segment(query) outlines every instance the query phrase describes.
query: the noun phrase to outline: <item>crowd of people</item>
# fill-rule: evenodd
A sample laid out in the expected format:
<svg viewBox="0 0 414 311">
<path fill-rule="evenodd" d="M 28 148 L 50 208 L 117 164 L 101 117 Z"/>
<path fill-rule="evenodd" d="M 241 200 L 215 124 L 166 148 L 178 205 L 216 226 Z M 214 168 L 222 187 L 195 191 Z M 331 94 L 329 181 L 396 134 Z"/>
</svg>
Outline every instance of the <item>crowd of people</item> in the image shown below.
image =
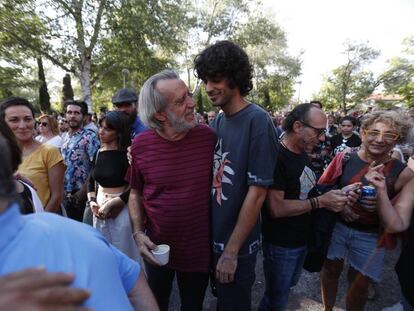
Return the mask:
<svg viewBox="0 0 414 311">
<path fill-rule="evenodd" d="M 412 219 L 414 176 L 411 160 L 414 135 L 411 129 L 413 120 L 409 115 L 391 111 L 371 111 L 363 114 L 338 116 L 324 112 L 322 103 L 318 101 L 301 104 L 285 115 L 274 115 L 245 99 L 252 88 L 252 67 L 245 51 L 231 41 L 219 41 L 199 53 L 194 60 L 194 69 L 215 109 L 205 114 L 196 114 L 190 89 L 174 70 L 164 70 L 148 78 L 138 95 L 133 89 L 123 88 L 112 96 L 113 111 L 101 111 L 99 117 L 89 113 L 86 103 L 80 100 L 67 101 L 62 116 L 43 114 L 36 118 L 32 104 L 25 98 L 12 96 L 0 101 L 0 310 L 46 308 L 57 310 L 80 306 L 100 310 L 169 310 L 173 279 L 177 280 L 182 311 L 202 310 L 208 284 L 217 298 L 217 311 L 236 311 L 251 310 L 257 253 L 262 250 L 265 291 L 258 307 L 260 311 L 286 310 L 290 291 L 300 278 L 303 267 L 307 267 L 315 251 L 320 253 L 316 270 L 321 272 L 321 291 L 324 310 L 333 310 L 340 276 L 345 262 L 349 264 L 346 310 L 364 310 L 372 285 L 381 281 L 385 251 L 382 235 L 408 230 L 410 237 L 404 244 L 397 270 L 401 285 L 404 310 L 414 310 L 414 224 Z M 169 262 L 163 265 L 155 255 L 160 243 L 170 246 Z M 377 194 L 363 197 L 366 186 Z M 315 236 L 323 230 L 324 244 Z"/>
</svg>

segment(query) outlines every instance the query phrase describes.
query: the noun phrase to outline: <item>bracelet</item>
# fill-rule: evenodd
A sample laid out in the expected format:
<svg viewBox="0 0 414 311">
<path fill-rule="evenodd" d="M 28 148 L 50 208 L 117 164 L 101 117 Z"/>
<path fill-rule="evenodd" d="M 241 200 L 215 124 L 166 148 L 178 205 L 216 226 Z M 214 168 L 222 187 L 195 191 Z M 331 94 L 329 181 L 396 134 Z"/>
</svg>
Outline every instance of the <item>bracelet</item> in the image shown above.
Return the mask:
<svg viewBox="0 0 414 311">
<path fill-rule="evenodd" d="M 96 198 L 92 198 L 88 200 L 88 203 L 95 202 L 96 204 Z"/>
<path fill-rule="evenodd" d="M 316 205 L 315 198 L 309 198 L 310 203 L 311 207 L 311 211 L 314 211 L 312 210 L 316 209 Z"/>
<path fill-rule="evenodd" d="M 138 230 L 136 231 L 132 234 L 133 239 L 136 235 L 141 234 L 146 235 L 144 231 Z"/>
<path fill-rule="evenodd" d="M 316 208 L 319 209 L 320 207 L 319 198 L 317 197 L 315 197 L 316 204 Z"/>
</svg>

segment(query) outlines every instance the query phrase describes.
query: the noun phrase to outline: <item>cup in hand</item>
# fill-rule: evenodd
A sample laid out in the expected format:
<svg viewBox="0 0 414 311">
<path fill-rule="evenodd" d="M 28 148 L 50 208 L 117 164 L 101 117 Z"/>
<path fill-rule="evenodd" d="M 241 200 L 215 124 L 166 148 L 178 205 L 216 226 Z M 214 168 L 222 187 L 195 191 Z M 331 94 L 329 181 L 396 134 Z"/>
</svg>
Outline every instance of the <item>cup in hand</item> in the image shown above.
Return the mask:
<svg viewBox="0 0 414 311">
<path fill-rule="evenodd" d="M 161 265 L 165 265 L 168 263 L 169 259 L 170 248 L 169 245 L 163 244 L 159 244 L 156 249 L 151 251 L 155 258 L 160 264 Z"/>
</svg>

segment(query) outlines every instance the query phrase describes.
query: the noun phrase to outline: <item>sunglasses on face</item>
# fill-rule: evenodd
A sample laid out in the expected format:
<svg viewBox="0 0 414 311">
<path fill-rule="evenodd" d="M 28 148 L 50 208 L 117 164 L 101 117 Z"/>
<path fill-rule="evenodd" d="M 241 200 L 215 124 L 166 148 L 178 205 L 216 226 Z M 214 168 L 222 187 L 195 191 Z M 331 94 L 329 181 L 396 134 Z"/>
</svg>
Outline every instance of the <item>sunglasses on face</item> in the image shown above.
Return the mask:
<svg viewBox="0 0 414 311">
<path fill-rule="evenodd" d="M 314 130 L 317 134 L 317 136 L 318 138 L 324 136 L 326 133 L 326 128 L 318 128 L 314 127 L 307 123 L 302 121 L 300 121 L 303 125 Z"/>
<path fill-rule="evenodd" d="M 41 125 L 45 127 L 49 124 L 46 122 L 40 122 L 39 125 Z"/>
</svg>

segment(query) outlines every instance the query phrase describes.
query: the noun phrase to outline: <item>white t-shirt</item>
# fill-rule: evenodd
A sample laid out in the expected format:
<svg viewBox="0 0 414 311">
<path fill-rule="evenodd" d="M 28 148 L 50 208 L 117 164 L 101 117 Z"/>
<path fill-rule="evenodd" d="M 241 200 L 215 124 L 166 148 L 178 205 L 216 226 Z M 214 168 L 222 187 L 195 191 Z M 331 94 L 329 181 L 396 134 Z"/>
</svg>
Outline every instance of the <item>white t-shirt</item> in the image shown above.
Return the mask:
<svg viewBox="0 0 414 311">
<path fill-rule="evenodd" d="M 41 135 L 38 135 L 36 138 L 36 140 L 42 143 L 54 146 L 60 149 L 62 149 L 61 148 L 63 144 L 63 139 L 58 135 L 55 136 L 48 140 Z"/>
</svg>

